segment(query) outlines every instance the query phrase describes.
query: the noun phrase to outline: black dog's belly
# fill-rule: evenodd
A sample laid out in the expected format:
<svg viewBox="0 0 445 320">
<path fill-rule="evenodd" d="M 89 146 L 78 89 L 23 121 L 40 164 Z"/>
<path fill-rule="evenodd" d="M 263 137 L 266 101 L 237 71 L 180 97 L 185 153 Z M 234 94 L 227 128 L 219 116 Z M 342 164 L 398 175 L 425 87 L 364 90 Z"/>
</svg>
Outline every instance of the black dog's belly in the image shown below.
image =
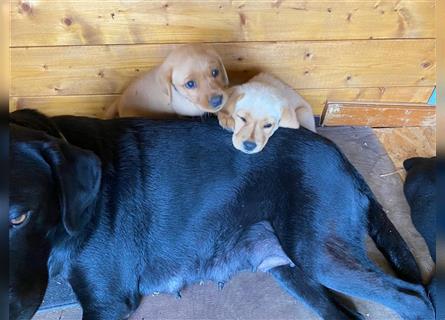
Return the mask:
<svg viewBox="0 0 445 320">
<path fill-rule="evenodd" d="M 245 270 L 264 272 L 281 265 L 293 265 L 293 263 L 284 252 L 278 240 L 272 227 L 268 221 L 261 221 L 246 228 L 241 228 L 233 232 L 226 238 L 217 238 L 221 235 L 216 232 L 207 242 L 196 243 L 178 256 L 155 257 L 144 269 L 139 286 L 140 294 L 145 295 L 162 292 L 176 294 L 187 285 L 208 280 L 216 282 L 220 286 L 231 278 L 235 273 Z"/>
</svg>

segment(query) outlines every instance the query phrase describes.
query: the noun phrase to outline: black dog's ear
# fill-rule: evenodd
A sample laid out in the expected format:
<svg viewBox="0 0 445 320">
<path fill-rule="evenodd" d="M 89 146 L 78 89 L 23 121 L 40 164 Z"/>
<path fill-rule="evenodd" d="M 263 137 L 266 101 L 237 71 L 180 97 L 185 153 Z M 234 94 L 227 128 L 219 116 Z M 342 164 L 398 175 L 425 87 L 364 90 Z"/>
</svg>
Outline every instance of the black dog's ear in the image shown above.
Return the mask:
<svg viewBox="0 0 445 320">
<path fill-rule="evenodd" d="M 411 158 L 404 160 L 403 165 L 406 171 L 410 170 L 415 165 L 425 159 L 421 157 L 414 157 L 412 158 Z"/>
<path fill-rule="evenodd" d="M 62 221 L 67 232 L 71 235 L 83 227 L 90 221 L 92 212 L 86 208 L 93 202 L 96 197 L 100 187 L 101 175 L 101 163 L 95 154 L 89 151 L 81 149 L 63 142 L 57 143 L 51 142 L 45 146 L 44 151 L 45 157 L 52 169 L 53 174 L 59 188 L 59 195 Z"/>
</svg>

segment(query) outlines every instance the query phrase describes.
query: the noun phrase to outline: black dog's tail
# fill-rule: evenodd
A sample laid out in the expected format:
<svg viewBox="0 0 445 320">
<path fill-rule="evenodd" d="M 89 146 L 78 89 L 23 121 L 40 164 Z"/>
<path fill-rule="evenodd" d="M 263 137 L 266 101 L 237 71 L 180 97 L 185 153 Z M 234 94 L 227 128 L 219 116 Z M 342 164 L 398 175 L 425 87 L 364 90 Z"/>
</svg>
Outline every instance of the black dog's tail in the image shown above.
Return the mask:
<svg viewBox="0 0 445 320">
<path fill-rule="evenodd" d="M 422 282 L 421 274 L 415 259 L 404 240 L 393 224 L 389 219 L 383 209 L 373 196 L 368 196 L 370 203 L 368 218 L 368 231 L 375 243 L 378 249 L 381 251 L 392 267 L 400 277 L 402 279 L 409 282 L 418 284 Z"/>
</svg>

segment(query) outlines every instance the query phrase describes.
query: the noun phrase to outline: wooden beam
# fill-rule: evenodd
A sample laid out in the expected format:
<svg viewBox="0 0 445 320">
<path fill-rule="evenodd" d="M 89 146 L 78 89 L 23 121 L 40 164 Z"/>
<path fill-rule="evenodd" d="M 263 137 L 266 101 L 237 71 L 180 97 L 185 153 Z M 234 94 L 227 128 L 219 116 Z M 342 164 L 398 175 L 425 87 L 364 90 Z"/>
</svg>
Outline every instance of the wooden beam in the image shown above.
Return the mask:
<svg viewBox="0 0 445 320">
<path fill-rule="evenodd" d="M 23 0 L 13 2 L 11 6 L 11 43 L 12 47 L 23 46 L 88 45 L 109 44 L 169 43 L 255 41 L 331 40 L 414 38 L 434 38 L 436 34 L 434 20 L 435 0 L 395 0 L 375 1 L 351 0 L 327 1 L 323 0 L 301 1 L 251 0 L 209 0 L 130 1 L 113 0 L 99 1 L 71 0 Z"/>
<path fill-rule="evenodd" d="M 434 126 L 436 121 L 436 107 L 426 104 L 400 103 L 382 103 L 338 102 L 328 102 L 323 112 L 320 123 L 324 126 L 358 126 L 381 127 L 393 127 Z"/>
<path fill-rule="evenodd" d="M 434 87 L 388 87 L 386 88 L 348 88 L 326 89 L 305 89 L 299 90 L 299 93 L 311 104 L 315 114 L 320 116 L 327 100 L 334 100 L 377 101 L 395 101 L 426 102 Z M 106 108 L 119 96 L 117 95 L 80 95 L 76 96 L 48 96 L 26 97 L 10 97 L 10 112 L 17 109 L 30 108 L 38 109 L 48 115 L 55 115 L 68 114 L 84 116 L 102 117 Z"/>
<path fill-rule="evenodd" d="M 273 42 L 221 43 L 213 45 L 221 55 L 226 66 L 232 83 L 241 83 L 261 71 L 271 72 L 296 89 L 320 88 L 318 89 L 361 87 L 420 86 L 435 86 L 436 74 L 435 40 L 420 39 L 418 40 L 380 40 L 346 41 Z M 152 68 L 161 62 L 174 46 L 154 44 L 150 45 L 73 46 L 55 47 L 16 48 L 11 49 L 11 95 L 16 96 L 80 95 L 95 94 L 114 94 L 122 92 L 129 82 L 142 72 Z"/>
</svg>

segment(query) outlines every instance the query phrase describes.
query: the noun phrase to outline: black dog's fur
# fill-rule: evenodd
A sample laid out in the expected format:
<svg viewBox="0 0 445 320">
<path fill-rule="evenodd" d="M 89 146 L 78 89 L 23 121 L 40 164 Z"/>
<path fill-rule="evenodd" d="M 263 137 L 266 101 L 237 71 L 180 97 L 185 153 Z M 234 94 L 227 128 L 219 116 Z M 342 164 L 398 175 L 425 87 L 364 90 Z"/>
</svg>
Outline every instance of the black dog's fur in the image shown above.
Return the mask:
<svg viewBox="0 0 445 320">
<path fill-rule="evenodd" d="M 436 230 L 437 226 L 436 219 L 437 206 L 436 195 L 436 157 L 429 158 L 415 157 L 404 161 L 403 165 L 407 172 L 406 179 L 404 185 L 404 192 L 411 209 L 411 216 L 413 223 L 420 234 L 424 237 L 434 262 L 436 262 Z M 429 285 L 428 290 L 435 305 L 437 300 L 436 287 L 436 278 L 434 277 Z"/>
<path fill-rule="evenodd" d="M 155 291 L 177 293 L 183 286 L 205 279 L 224 282 L 239 270 L 268 270 L 292 296 L 303 301 L 325 319 L 356 318 L 358 314 L 348 309 L 335 299 L 334 291 L 379 302 L 395 310 L 405 319 L 433 319 L 434 312 L 422 286 L 416 263 L 408 248 L 375 199 L 364 181 L 333 143 L 305 129 L 295 130 L 279 129 L 262 153 L 249 156 L 233 149 L 230 134 L 222 130 L 214 119 L 205 122 L 183 121 L 161 122 L 138 119 L 102 120 L 69 116 L 48 118 L 31 111 L 18 111 L 11 115 L 11 194 L 12 207 L 33 212 L 25 224 L 10 231 L 13 268 L 23 265 L 31 267 L 29 253 L 36 246 L 50 246 L 49 266 L 52 273 L 61 273 L 67 277 L 82 306 L 85 319 L 119 319 L 129 314 L 138 306 L 141 296 Z M 368 231 L 403 280 L 383 273 L 368 259 L 365 246 L 365 236 Z M 41 237 L 30 242 L 21 234 L 35 233 Z M 22 286 L 20 274 L 15 279 L 14 286 Z M 42 252 L 40 259 L 45 260 L 49 257 Z"/>
<path fill-rule="evenodd" d="M 415 157 L 405 160 L 403 164 L 407 174 L 404 186 L 404 192 L 411 209 L 411 218 L 415 226 L 425 239 L 434 261 L 436 261 L 436 200 L 436 157 L 428 158 Z"/>
</svg>

